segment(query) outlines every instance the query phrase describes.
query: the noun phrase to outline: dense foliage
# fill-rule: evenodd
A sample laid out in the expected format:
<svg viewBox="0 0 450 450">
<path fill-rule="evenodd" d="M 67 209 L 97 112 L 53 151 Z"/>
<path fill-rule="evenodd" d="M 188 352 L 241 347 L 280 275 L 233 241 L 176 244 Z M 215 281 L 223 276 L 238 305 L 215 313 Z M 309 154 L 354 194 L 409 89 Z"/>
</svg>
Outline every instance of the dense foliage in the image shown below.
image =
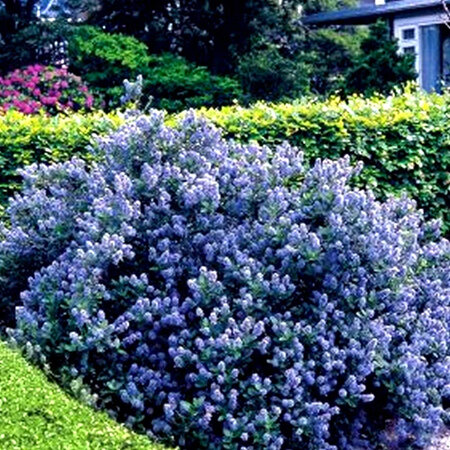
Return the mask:
<svg viewBox="0 0 450 450">
<path fill-rule="evenodd" d="M 446 95 L 426 94 L 409 91 L 386 98 L 376 96 L 369 99 L 353 97 L 345 101 L 334 99 L 313 102 L 306 100 L 290 104 L 271 105 L 260 103 L 250 108 L 232 107 L 219 110 L 201 110 L 203 114 L 224 130 L 225 134 L 242 142 L 256 140 L 262 144 L 275 145 L 287 140 L 303 150 L 307 160 L 312 161 L 316 158 L 334 158 L 349 154 L 353 161 L 361 160 L 366 164 L 357 180 L 360 185 L 370 187 L 383 197 L 390 193 L 398 195 L 405 190 L 416 199 L 429 217 L 442 217 L 446 230 L 450 221 L 448 197 L 449 149 L 450 136 L 447 124 L 450 118 L 450 98 Z M 17 189 L 16 169 L 34 162 L 53 162 L 66 160 L 72 155 L 86 155 L 86 147 L 95 134 L 104 134 L 124 121 L 115 114 L 104 115 L 100 114 L 76 115 L 65 117 L 26 116 L 12 111 L 0 117 L 0 202 L 4 202 L 6 195 Z M 169 117 L 170 122 L 176 122 L 179 118 Z"/>
<path fill-rule="evenodd" d="M 250 99 L 273 100 L 297 98 L 308 94 L 310 90 L 311 67 L 302 60 L 289 59 L 283 56 L 279 49 L 275 46 L 268 45 L 254 50 L 240 59 L 238 70 L 238 74 L 243 86 L 244 91 Z"/>
<path fill-rule="evenodd" d="M 144 99 L 151 99 L 153 107 L 159 108 L 171 112 L 183 110 L 189 108 L 199 108 L 206 105 L 215 106 L 230 105 L 243 98 L 243 94 L 239 82 L 230 77 L 213 75 L 204 67 L 195 65 L 182 58 L 169 53 L 159 55 L 151 55 L 148 67 L 141 71 L 144 78 Z"/>
<path fill-rule="evenodd" d="M 180 53 L 189 60 L 208 67 L 215 72 L 233 72 L 242 55 L 249 55 L 255 42 L 271 42 L 289 52 L 296 52 L 296 43 L 304 37 L 299 21 L 302 13 L 336 8 L 356 4 L 355 0 L 212 0 L 160 0 L 149 2 L 134 0 L 125 2 L 121 0 L 98 0 L 99 7 L 90 18 L 91 22 L 101 25 L 108 30 L 123 32 L 136 36 L 147 43 L 152 51 L 157 53 L 170 51 Z"/>
<path fill-rule="evenodd" d="M 94 100 L 87 87 L 78 76 L 73 75 L 63 68 L 57 69 L 36 64 L 22 70 L 18 69 L 0 78 L 0 111 L 6 111 L 14 109 L 26 114 L 35 114 L 43 111 L 50 114 L 72 111 L 92 109 Z"/>
<path fill-rule="evenodd" d="M 250 49 L 251 40 L 258 36 L 272 34 L 286 35 L 285 25 L 289 24 L 292 14 L 297 14 L 297 6 L 300 2 L 289 0 L 281 3 L 273 0 L 215 0 L 211 1 L 197 0 L 157 0 L 150 3 L 137 0 L 125 2 L 121 0 L 99 1 L 100 8 L 92 15 L 91 20 L 109 30 L 123 32 L 133 35 L 147 43 L 152 52 L 156 53 L 174 51 L 201 65 L 205 65 L 215 71 L 230 72 L 236 64 L 235 56 L 245 53 Z"/>
<path fill-rule="evenodd" d="M 51 21 L 32 20 L 38 8 L 32 8 L 25 21 L 20 18 L 25 8 L 17 1 L 17 11 L 8 13 L 9 20 L 3 21 L 0 10 L 0 73 L 38 62 L 42 64 L 61 64 L 66 42 L 70 48 L 71 70 L 83 77 L 105 96 L 107 106 L 117 106 L 122 79 L 134 78 L 146 68 L 149 55 L 164 55 L 157 63 L 159 72 L 164 71 L 163 64 L 168 64 L 165 77 L 157 77 L 149 70 L 149 88 L 153 87 L 163 104 L 169 104 L 169 110 L 180 109 L 179 102 L 186 107 L 199 105 L 204 97 L 197 92 L 203 89 L 206 99 L 205 106 L 222 105 L 213 98 L 238 98 L 240 88 L 234 77 L 243 85 L 247 100 L 263 99 L 272 101 L 295 98 L 310 92 L 321 95 L 333 92 L 388 92 L 393 87 L 415 78 L 411 57 L 399 54 L 396 41 L 385 32 L 386 25 L 381 23 L 373 28 L 370 37 L 364 40 L 365 32 L 351 27 L 311 31 L 301 23 L 307 13 L 355 5 L 355 0 L 166 0 L 148 2 L 113 0 L 58 0 L 49 11 L 46 6 L 40 13 L 53 17 Z M 187 77 L 183 79 L 188 88 L 186 93 L 179 82 L 181 71 L 192 73 L 192 78 L 199 78 L 195 84 Z M 184 56 L 186 60 L 174 59 L 170 62 L 167 54 Z M 228 76 L 224 78 L 213 77 L 209 72 Z M 170 81 L 168 89 L 162 89 L 166 80 Z M 215 91 L 211 85 L 220 84 Z M 87 22 L 93 26 L 79 25 Z"/>
<path fill-rule="evenodd" d="M 389 194 L 399 194 L 405 190 L 416 199 L 429 217 L 442 217 L 446 230 L 450 221 L 448 197 L 449 149 L 450 138 L 447 124 L 450 118 L 450 98 L 446 95 L 426 94 L 409 91 L 386 98 L 376 96 L 369 99 L 353 97 L 345 101 L 335 98 L 324 102 L 320 101 L 313 102 L 306 100 L 290 104 L 271 105 L 260 103 L 250 108 L 228 107 L 217 110 L 201 110 L 203 114 L 224 130 L 225 135 L 243 142 L 256 139 L 260 144 L 275 145 L 287 140 L 303 150 L 307 160 L 313 161 L 317 158 L 334 158 L 349 154 L 353 161 L 362 160 L 365 165 L 358 179 L 359 185 L 369 187 L 383 197 Z M 118 126 L 124 120 L 115 114 L 100 114 L 76 115 L 65 117 L 26 116 L 12 111 L 0 117 L 0 202 L 4 202 L 7 194 L 12 193 L 18 186 L 16 172 L 19 167 L 36 162 L 54 162 L 66 160 L 75 154 L 85 157 L 87 145 L 95 134 L 103 134 Z M 168 121 L 173 123 L 180 119 L 168 116 Z"/>
<path fill-rule="evenodd" d="M 303 150 L 307 159 L 313 161 L 317 158 L 337 158 L 348 154 L 352 161 L 363 161 L 364 167 L 358 179 L 360 185 L 368 187 L 384 198 L 389 194 L 399 195 L 404 190 L 416 199 L 429 217 L 442 217 L 446 231 L 450 226 L 449 182 L 450 178 L 450 131 L 448 125 L 450 117 L 450 96 L 446 94 L 442 96 L 406 90 L 406 92 L 386 97 L 375 96 L 369 99 L 355 96 L 344 101 L 338 98 L 332 98 L 326 101 L 314 101 L 307 99 L 289 104 L 269 104 L 259 103 L 250 108 L 234 107 L 201 111 L 205 116 L 225 131 L 226 136 L 245 142 L 255 140 L 262 144 L 275 145 L 287 141 Z"/>
<path fill-rule="evenodd" d="M 146 45 L 132 37 L 119 34 L 111 34 L 90 26 L 78 26 L 69 33 L 69 51 L 70 69 L 81 76 L 104 98 L 109 107 L 120 105 L 120 97 L 123 93 L 122 83 L 124 79 L 133 79 L 140 75 L 144 78 L 144 95 L 148 98 L 152 98 L 153 106 L 173 111 L 178 111 L 191 107 L 228 105 L 242 96 L 239 83 L 231 78 L 222 76 L 214 76 L 204 67 L 196 66 L 183 58 L 169 53 L 158 55 L 150 55 Z"/>
<path fill-rule="evenodd" d="M 309 69 L 309 89 L 313 95 L 330 95 L 349 91 L 347 84 L 347 74 L 362 59 L 361 50 L 361 44 L 367 36 L 368 31 L 366 27 L 356 27 L 344 30 L 336 30 L 331 28 L 327 28 L 310 30 L 304 43 L 303 56 L 304 63 Z"/>
<path fill-rule="evenodd" d="M 125 428 L 116 424 L 103 413 L 95 412 L 91 409 L 70 398 L 53 384 L 49 383 L 44 374 L 24 361 L 19 354 L 0 343 L 0 389 L 2 397 L 2 412 L 0 420 L 0 446 L 4 449 L 27 450 L 69 449 L 74 450 L 78 449 L 101 450 L 105 449 L 124 450 L 163 450 L 163 447 L 151 443 L 144 437 L 135 435 Z"/>
<path fill-rule="evenodd" d="M 162 0 L 149 3 L 137 1 L 100 0 L 96 11 L 89 19 L 109 30 L 123 32 L 139 37 L 154 53 L 166 52 L 179 53 L 191 61 L 206 66 L 215 73 L 235 74 L 241 79 L 246 94 L 252 99 L 278 100 L 282 98 L 293 98 L 308 92 L 327 94 L 334 91 L 372 93 L 376 91 L 389 92 L 392 87 L 416 78 L 411 57 L 399 54 L 396 41 L 386 32 L 387 24 L 381 22 L 373 27 L 369 37 L 365 39 L 365 33 L 350 27 L 341 27 L 331 30 L 311 30 L 303 26 L 302 19 L 309 13 L 357 5 L 357 0 L 216 0 L 212 1 L 196 0 Z"/>
<path fill-rule="evenodd" d="M 40 61 L 50 64 L 61 64 L 61 61 L 66 61 L 69 71 L 81 77 L 95 94 L 96 104 L 108 109 L 120 106 L 120 98 L 123 93 L 123 79 L 133 80 L 139 75 L 144 76 L 144 96 L 153 99 L 153 106 L 171 111 L 178 111 L 192 107 L 229 105 L 236 99 L 242 99 L 242 91 L 239 81 L 231 77 L 214 75 L 205 67 L 196 65 L 172 53 L 150 54 L 146 45 L 133 37 L 118 33 L 108 33 L 96 27 L 84 25 L 73 26 L 65 22 L 57 21 L 38 23 L 24 29 L 14 35 L 12 42 L 0 49 L 0 73 L 8 68 L 19 67 Z M 66 45 L 54 45 L 59 42 Z"/>
<path fill-rule="evenodd" d="M 19 30 L 11 35 L 7 42 L 0 46 L 0 74 L 5 74 L 19 68 L 26 67 L 38 63 L 42 65 L 54 66 L 56 67 L 61 64 L 61 59 L 65 59 L 61 52 L 65 49 L 59 45 L 65 42 L 69 33 L 72 28 L 67 21 L 41 21 L 34 23 Z"/>
<path fill-rule="evenodd" d="M 301 152 L 286 144 L 274 148 L 224 141 L 217 129 L 188 115 L 176 130 L 164 127 L 162 114 L 152 111 L 149 117 L 141 116 L 100 142 L 105 160 L 89 168 L 80 160 L 44 167 L 32 166 L 23 171 L 26 188 L 8 206 L 10 227 L 3 227 L 0 248 L 0 281 L 3 289 L 2 318 L 13 316 L 13 305 L 18 305 L 13 339 L 41 364 L 48 365 L 64 384 L 81 380 L 97 394 L 102 405 L 138 429 L 147 430 L 185 448 L 301 449 L 373 448 L 373 443 L 394 445 L 423 444 L 446 417 L 441 403 L 448 398 L 450 382 L 450 243 L 440 238 L 437 223 L 424 223 L 413 202 L 404 198 L 380 203 L 370 193 L 348 187 L 354 170 L 344 158 L 334 162 L 318 160 L 312 169 L 305 168 Z"/>
<path fill-rule="evenodd" d="M 18 0 L 0 0 L 0 42 L 8 41 L 15 32 L 22 27 L 30 23 L 35 17 L 35 7 L 38 0 L 16 1 Z"/>
<path fill-rule="evenodd" d="M 116 106 L 120 105 L 119 98 L 123 94 L 122 83 L 124 79 L 134 78 L 145 70 L 151 60 L 146 45 L 132 37 L 120 34 L 110 34 L 92 26 L 80 26 L 72 29 L 68 35 L 69 49 L 69 64 L 72 71 L 80 76 L 101 95 L 107 105 Z"/>
<path fill-rule="evenodd" d="M 407 54 L 400 54 L 396 39 L 390 36 L 390 30 L 388 24 L 383 21 L 379 21 L 369 27 L 369 33 L 367 37 L 361 41 L 361 51 L 358 56 L 353 60 L 351 65 L 345 73 L 345 84 L 344 91 L 352 93 L 356 92 L 359 93 L 371 94 L 375 93 L 382 94 L 389 94 L 393 88 L 409 81 L 413 80 L 417 77 L 414 64 L 415 55 Z"/>
<path fill-rule="evenodd" d="M 15 191 L 20 184 L 20 179 L 17 174 L 17 169 L 33 163 L 49 163 L 68 160 L 75 155 L 86 158 L 90 158 L 89 146 L 96 134 L 104 134 L 118 126 L 123 120 L 120 116 L 114 113 L 107 115 L 100 112 L 86 114 L 76 113 L 69 115 L 48 116 L 43 114 L 28 115 L 12 110 L 0 116 L 0 205 L 5 203 L 7 197 Z"/>
</svg>

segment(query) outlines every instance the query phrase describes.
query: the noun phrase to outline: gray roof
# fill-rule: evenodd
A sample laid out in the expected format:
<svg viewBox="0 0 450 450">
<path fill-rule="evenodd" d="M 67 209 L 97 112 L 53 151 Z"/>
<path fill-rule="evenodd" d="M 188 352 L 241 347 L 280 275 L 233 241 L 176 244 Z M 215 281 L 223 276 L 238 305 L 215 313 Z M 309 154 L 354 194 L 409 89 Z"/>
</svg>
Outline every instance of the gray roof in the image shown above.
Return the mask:
<svg viewBox="0 0 450 450">
<path fill-rule="evenodd" d="M 304 18 L 303 23 L 309 25 L 353 24 L 360 24 L 372 22 L 381 17 L 388 17 L 399 13 L 416 12 L 420 12 L 420 10 L 442 8 L 442 0 L 398 0 L 391 1 L 383 5 L 376 5 L 362 6 L 357 8 L 326 12 L 311 15 Z"/>
</svg>

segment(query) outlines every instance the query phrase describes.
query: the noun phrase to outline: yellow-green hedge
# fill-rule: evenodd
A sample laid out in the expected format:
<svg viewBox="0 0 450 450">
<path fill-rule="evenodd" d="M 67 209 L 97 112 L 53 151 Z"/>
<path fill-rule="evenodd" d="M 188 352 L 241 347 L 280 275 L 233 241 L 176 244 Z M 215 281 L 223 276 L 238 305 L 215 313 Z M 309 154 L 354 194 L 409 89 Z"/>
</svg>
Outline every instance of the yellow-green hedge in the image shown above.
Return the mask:
<svg viewBox="0 0 450 450">
<path fill-rule="evenodd" d="M 450 95 L 425 94 L 409 90 L 390 97 L 375 97 L 368 99 L 353 97 L 344 102 L 336 97 L 324 102 L 307 99 L 288 104 L 271 104 L 259 103 L 249 108 L 235 106 L 218 109 L 202 109 L 198 111 L 223 129 L 225 135 L 241 141 L 256 140 L 262 144 L 273 145 L 287 140 L 304 151 L 308 160 L 312 161 L 317 158 L 335 158 L 348 154 L 355 161 L 362 161 L 365 165 L 359 180 L 360 184 L 371 188 L 380 195 L 395 194 L 405 191 L 415 198 L 429 217 L 442 217 L 446 228 L 450 228 Z M 17 188 L 19 180 L 16 174 L 17 168 L 33 162 L 50 162 L 64 160 L 76 154 L 89 157 L 88 145 L 93 142 L 93 135 L 105 133 L 123 123 L 123 117 L 118 113 L 107 114 L 99 112 L 85 115 L 77 114 L 53 117 L 41 116 L 26 116 L 14 111 L 0 117 L 0 204 Z M 179 116 L 168 116 L 167 122 L 173 124 L 179 120 Z"/>
<path fill-rule="evenodd" d="M 287 140 L 304 151 L 308 160 L 312 161 L 317 158 L 336 158 L 347 154 L 355 161 L 361 161 L 365 164 L 358 183 L 373 189 L 378 195 L 396 194 L 405 191 L 415 198 L 429 217 L 443 217 L 446 228 L 450 228 L 450 94 L 442 95 L 419 93 L 412 90 L 386 98 L 380 97 L 365 99 L 355 96 L 346 101 L 335 98 L 322 102 L 307 99 L 290 104 L 271 104 L 259 103 L 250 108 L 236 106 L 223 108 L 219 110 L 204 109 L 200 112 L 225 131 L 226 136 L 242 141 L 255 140 L 263 144 L 273 145 Z"/>
<path fill-rule="evenodd" d="M 17 169 L 26 165 L 37 162 L 43 162 L 47 163 L 66 160 L 77 154 L 84 157 L 90 158 L 88 147 L 93 141 L 93 136 L 97 134 L 103 134 L 118 126 L 124 119 L 117 113 L 106 114 L 101 112 L 86 114 L 59 115 L 54 117 L 43 115 L 27 115 L 14 111 L 10 111 L 0 117 L 0 203 L 4 203 L 7 197 L 17 188 L 20 181 L 17 175 Z"/>
</svg>

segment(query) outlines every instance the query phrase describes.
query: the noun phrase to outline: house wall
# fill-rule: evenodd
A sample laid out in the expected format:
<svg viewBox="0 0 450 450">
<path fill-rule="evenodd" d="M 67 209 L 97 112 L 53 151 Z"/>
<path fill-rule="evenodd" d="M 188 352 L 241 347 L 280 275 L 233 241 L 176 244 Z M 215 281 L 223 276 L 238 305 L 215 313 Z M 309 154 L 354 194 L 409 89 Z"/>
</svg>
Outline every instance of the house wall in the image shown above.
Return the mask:
<svg viewBox="0 0 450 450">
<path fill-rule="evenodd" d="M 435 10 L 427 13 L 417 14 L 406 14 L 397 16 L 393 20 L 393 35 L 397 38 L 401 52 L 411 52 L 413 47 L 416 58 L 415 64 L 417 73 L 419 74 L 419 84 L 423 87 L 429 83 L 428 77 L 430 76 L 429 66 L 431 61 L 427 55 L 430 50 L 429 46 L 434 45 L 429 42 L 432 25 L 439 25 L 444 23 L 449 20 L 441 10 Z M 436 52 L 436 59 L 432 62 L 440 65 L 441 48 L 435 50 Z M 426 63 L 427 67 L 423 67 Z M 414 37 L 411 36 L 414 32 Z M 428 46 L 425 49 L 424 45 Z M 424 77 L 424 71 L 426 79 Z"/>
</svg>

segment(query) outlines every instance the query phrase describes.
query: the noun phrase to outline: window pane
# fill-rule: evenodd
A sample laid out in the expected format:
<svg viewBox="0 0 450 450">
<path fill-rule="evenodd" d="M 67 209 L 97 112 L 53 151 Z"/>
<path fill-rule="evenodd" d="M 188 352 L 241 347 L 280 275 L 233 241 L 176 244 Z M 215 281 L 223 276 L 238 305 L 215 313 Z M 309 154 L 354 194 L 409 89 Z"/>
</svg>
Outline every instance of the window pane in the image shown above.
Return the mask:
<svg viewBox="0 0 450 450">
<path fill-rule="evenodd" d="M 416 52 L 415 46 L 408 46 L 410 47 L 405 47 L 403 48 L 403 52 L 409 54 L 415 54 Z"/>
<path fill-rule="evenodd" d="M 402 39 L 405 40 L 410 40 L 415 39 L 415 29 L 413 28 L 409 28 L 411 29 L 406 29 L 402 30 Z"/>
</svg>

